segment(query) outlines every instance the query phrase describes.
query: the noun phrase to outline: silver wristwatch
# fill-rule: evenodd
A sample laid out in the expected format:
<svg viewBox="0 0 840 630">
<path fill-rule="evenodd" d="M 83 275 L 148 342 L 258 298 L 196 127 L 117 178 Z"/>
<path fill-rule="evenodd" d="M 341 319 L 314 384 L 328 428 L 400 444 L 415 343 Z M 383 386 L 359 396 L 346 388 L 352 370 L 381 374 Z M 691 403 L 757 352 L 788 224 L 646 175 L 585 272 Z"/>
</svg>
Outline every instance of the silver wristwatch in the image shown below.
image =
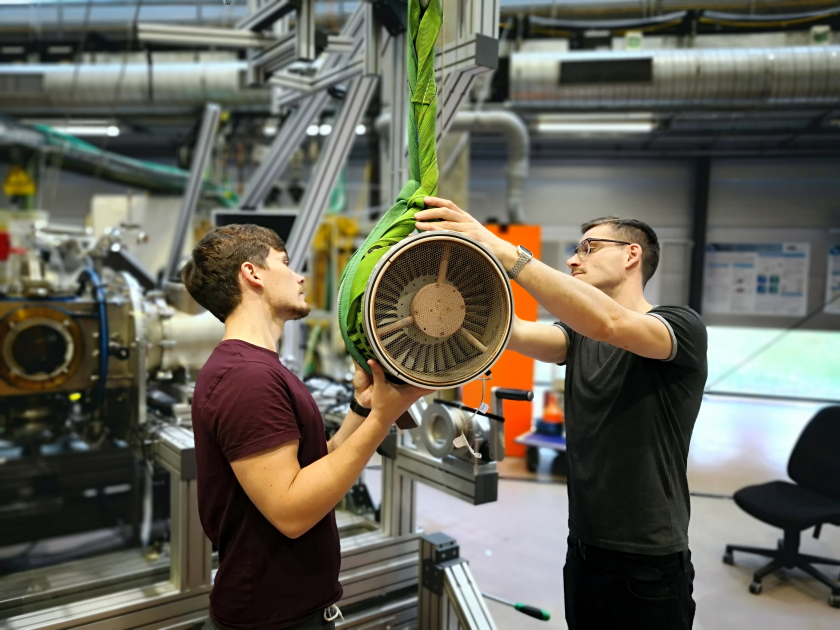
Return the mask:
<svg viewBox="0 0 840 630">
<path fill-rule="evenodd" d="M 510 279 L 513 280 L 520 272 L 528 262 L 530 262 L 533 257 L 533 253 L 521 245 L 516 248 L 519 254 L 518 259 L 514 266 L 507 273 Z"/>
</svg>

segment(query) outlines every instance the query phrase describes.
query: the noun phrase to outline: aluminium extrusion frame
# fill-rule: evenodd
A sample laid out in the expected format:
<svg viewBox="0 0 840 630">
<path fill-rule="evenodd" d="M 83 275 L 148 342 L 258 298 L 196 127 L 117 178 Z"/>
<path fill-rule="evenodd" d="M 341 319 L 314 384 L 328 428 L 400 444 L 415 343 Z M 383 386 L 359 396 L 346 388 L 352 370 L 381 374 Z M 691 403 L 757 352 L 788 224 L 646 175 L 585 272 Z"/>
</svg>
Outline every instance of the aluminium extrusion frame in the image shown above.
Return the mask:
<svg viewBox="0 0 840 630">
<path fill-rule="evenodd" d="M 271 145 L 268 154 L 248 181 L 237 206 L 237 210 L 257 210 L 279 177 L 286 168 L 292 156 L 305 137 L 307 128 L 314 121 L 328 101 L 329 95 L 325 92 L 314 93 L 303 101 L 296 111 L 285 121 Z"/>
<path fill-rule="evenodd" d="M 498 36 L 500 7 L 500 0 L 469 0 L 455 4 L 458 15 L 456 21 L 456 32 L 453 40 L 444 42 L 443 50 L 436 55 L 435 66 L 436 75 L 444 75 L 438 114 L 438 141 L 446 134 L 462 102 L 467 96 L 476 76 L 498 68 Z"/>
<path fill-rule="evenodd" d="M 214 27 L 200 27 L 140 22 L 135 25 L 135 34 L 137 41 L 146 44 L 157 44 L 180 45 L 185 47 L 208 46 L 237 49 L 254 48 L 262 49 L 274 46 L 278 39 L 274 34 L 235 29 Z"/>
<path fill-rule="evenodd" d="M 329 95 L 324 91 L 316 92 L 302 96 L 294 90 L 283 90 L 279 89 L 274 91 L 272 107 L 278 109 L 299 100 L 296 111 L 285 121 L 271 145 L 268 154 L 246 184 L 244 191 L 237 206 L 241 210 L 257 210 L 276 181 L 285 170 L 293 154 L 306 136 L 306 130 L 321 112 L 328 101 Z M 358 37 L 359 31 L 363 32 L 364 20 L 364 9 L 361 2 L 342 30 L 342 37 Z M 324 65 L 324 70 L 333 70 L 343 63 L 345 54 L 329 55 Z M 251 62 L 256 64 L 259 71 L 259 57 Z"/>
<path fill-rule="evenodd" d="M 459 12 L 455 37 L 450 41 L 445 41 L 436 49 L 434 66 L 439 88 L 437 115 L 437 142 L 439 143 L 449 130 L 459 109 L 468 96 L 476 76 L 498 69 L 498 30 L 499 0 L 470 0 L 455 4 Z M 408 176 L 407 127 L 408 97 L 405 71 L 405 33 L 393 38 L 389 68 L 390 78 L 388 91 L 391 129 L 386 142 L 381 145 L 383 149 L 387 147 L 383 162 L 392 165 L 390 170 L 383 180 L 383 194 L 388 198 L 395 198 Z"/>
<path fill-rule="evenodd" d="M 287 244 L 291 267 L 298 273 L 304 266 L 311 243 L 326 208 L 329 195 L 348 156 L 355 138 L 355 130 L 362 120 L 379 82 L 378 75 L 363 75 L 364 57 L 343 64 L 344 59 L 334 58 L 327 61 L 334 61 L 314 80 L 325 82 L 323 87 L 337 83 L 336 76 L 341 80 L 346 80 L 348 70 L 352 70 L 353 78 L 344 97 L 342 106 L 313 173 L 300 207 L 299 219 L 294 225 Z M 285 364 L 293 372 L 299 374 L 302 369 L 300 322 L 292 321 L 286 323 L 283 342 Z M 361 3 L 341 33 L 356 42 L 351 55 L 357 54 L 363 45 L 364 36 L 367 31 L 366 22 L 372 15 Z M 321 91 L 305 99 L 327 96 Z"/>
<path fill-rule="evenodd" d="M 292 104 L 313 92 L 315 83 L 320 81 L 326 87 L 333 85 L 321 80 L 345 70 L 349 63 L 361 55 L 365 55 L 367 48 L 365 37 L 370 14 L 366 2 L 360 2 L 343 27 L 341 33 L 336 39 L 335 45 L 331 46 L 329 37 L 327 50 L 338 48 L 335 53 L 328 56 L 321 66 L 309 64 L 309 69 L 313 71 L 311 77 L 305 72 L 292 73 L 286 70 L 279 70 L 273 74 L 269 83 L 276 88 L 278 93 L 274 100 L 274 106 L 278 107 Z"/>
<path fill-rule="evenodd" d="M 386 199 L 396 199 L 402 187 L 409 177 L 408 132 L 408 120 L 409 96 L 406 57 L 407 32 L 391 37 L 389 62 L 390 82 L 390 106 L 392 126 L 392 132 L 388 139 L 388 159 L 382 161 L 383 164 L 390 164 L 391 168 L 388 173 L 387 185 L 383 193 L 387 195 Z"/>
<path fill-rule="evenodd" d="M 473 576 L 465 559 L 460 557 L 459 548 L 455 540 L 443 533 L 435 533 L 422 537 L 421 542 L 421 584 L 418 606 L 418 630 L 497 630 L 496 626 Z"/>
<path fill-rule="evenodd" d="M 2 630 L 61 630 L 84 627 L 100 630 L 117 630 L 147 627 L 188 628 L 206 618 L 212 581 L 211 544 L 204 534 L 198 515 L 196 470 L 193 433 L 187 429 L 172 426 L 161 429 L 153 447 L 154 458 L 170 473 L 171 532 L 169 580 L 148 585 L 136 586 L 115 593 L 67 602 L 0 620 Z M 97 576 L 87 576 L 88 588 L 95 592 L 97 585 Z"/>
<path fill-rule="evenodd" d="M 102 583 L 102 573 L 75 570 L 85 585 L 65 592 L 52 608 L 33 609 L 49 600 L 46 592 L 29 606 L 30 611 L 0 621 L 3 630 L 65 630 L 82 627 L 103 630 L 123 630 L 129 628 L 186 630 L 206 618 L 213 573 L 210 543 L 203 532 L 198 515 L 194 435 L 185 427 L 167 426 L 161 429 L 152 448 L 156 461 L 171 473 L 172 535 L 168 581 L 160 561 L 147 564 L 135 555 L 126 571 L 112 571 L 114 577 L 130 587 L 107 595 L 95 596 L 96 591 L 114 585 Z M 463 630 L 495 630 L 464 560 L 442 567 L 445 591 L 427 592 L 427 568 L 420 560 L 420 546 L 416 528 L 416 482 L 406 470 L 408 431 L 397 436 L 396 429 L 391 436 L 397 446 L 395 459 L 383 457 L 381 519 L 379 528 L 359 517 L 350 525 L 363 531 L 341 538 L 342 569 L 339 578 L 345 593 L 340 604 L 354 611 L 336 626 L 343 630 L 408 630 L 418 628 L 418 614 L 423 620 L 424 610 L 444 611 L 420 622 L 423 630 L 437 630 L 456 626 L 440 625 L 458 619 Z M 408 412 L 419 420 L 425 403 L 421 399 Z M 440 489 L 446 481 L 425 476 L 423 482 Z M 469 464 L 457 477 L 463 482 Z M 94 558 L 90 569 L 102 563 Z M 414 588 L 422 584 L 420 594 Z"/>
<path fill-rule="evenodd" d="M 318 182 L 318 185 L 309 184 L 301 202 L 299 219 L 294 223 L 287 246 L 291 269 L 298 273 L 303 267 L 314 236 L 328 203 L 328 199 L 340 171 L 346 161 L 356 135 L 355 131 L 366 111 L 378 83 L 378 76 L 360 76 L 353 80 L 347 92 L 333 130 L 321 152 L 321 156 L 311 177 L 311 182 Z M 299 374 L 302 370 L 300 351 L 300 321 L 290 321 L 285 324 L 283 344 L 285 356 L 283 361 L 290 370 Z"/>
<path fill-rule="evenodd" d="M 294 224 L 287 244 L 291 268 L 298 273 L 303 266 L 314 235 L 319 225 L 330 194 L 339 172 L 344 165 L 354 142 L 356 134 L 356 128 L 363 118 L 378 83 L 378 76 L 360 76 L 352 81 L 347 91 L 332 132 L 328 137 L 311 178 L 312 182 L 317 184 L 308 186 L 300 205 L 299 218 Z"/>
<path fill-rule="evenodd" d="M 297 91 L 301 96 L 307 94 L 327 89 L 362 74 L 364 70 L 364 59 L 360 57 L 351 61 L 346 65 L 327 72 L 321 73 L 313 78 L 308 78 L 301 75 L 296 75 L 289 73 L 278 73 L 267 80 L 269 86 L 284 88 Z"/>
<path fill-rule="evenodd" d="M 262 31 L 270 27 L 277 21 L 298 9 L 300 4 L 300 0 L 275 0 L 266 3 L 261 7 L 240 20 L 236 25 L 236 29 L 243 30 L 248 30 L 257 32 Z"/>
<path fill-rule="evenodd" d="M 418 449 L 413 449 L 400 445 L 396 464 L 397 472 L 404 477 L 423 483 L 474 505 L 479 505 L 496 501 L 498 497 L 498 475 L 496 462 L 484 463 L 477 466 L 454 457 L 436 458 Z"/>
<path fill-rule="evenodd" d="M 201 126 L 198 134 L 188 180 L 185 189 L 178 218 L 175 235 L 167 266 L 165 279 L 178 281 L 181 264 L 183 246 L 198 202 L 202 187 L 205 170 L 213 149 L 213 141 L 221 114 L 221 109 L 219 105 L 212 103 L 207 103 L 205 107 Z"/>
<path fill-rule="evenodd" d="M 296 31 L 297 35 L 295 39 L 297 58 L 304 60 L 313 60 L 317 57 L 315 7 L 315 0 L 296 0 L 297 6 L 297 27 Z"/>
<path fill-rule="evenodd" d="M 438 143 L 448 131 L 463 102 L 468 96 L 476 76 L 498 69 L 498 39 L 478 33 L 463 41 L 456 41 L 445 46 L 443 52 L 435 56 L 435 74 L 442 77 L 444 82 L 442 92 L 441 105 L 438 109 L 438 126 L 437 137 Z"/>
</svg>

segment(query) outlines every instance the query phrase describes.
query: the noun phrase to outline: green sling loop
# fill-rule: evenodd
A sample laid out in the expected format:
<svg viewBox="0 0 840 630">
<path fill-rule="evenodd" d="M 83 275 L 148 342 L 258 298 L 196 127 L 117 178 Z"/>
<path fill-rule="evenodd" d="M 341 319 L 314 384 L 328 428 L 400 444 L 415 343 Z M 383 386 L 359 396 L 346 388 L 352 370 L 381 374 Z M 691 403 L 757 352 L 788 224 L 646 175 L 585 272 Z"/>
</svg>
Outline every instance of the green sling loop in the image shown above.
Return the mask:
<svg viewBox="0 0 840 630">
<path fill-rule="evenodd" d="M 410 180 L 402 189 L 395 204 L 385 213 L 359 250 L 352 256 L 341 276 L 340 283 L 338 312 L 340 329 L 349 353 L 367 372 L 371 371 L 366 362 L 368 358 L 375 358 L 364 332 L 362 311 L 365 291 L 370 276 L 377 263 L 388 250 L 415 230 L 414 213 L 425 208 L 424 197 L 437 195 L 438 171 L 435 142 L 437 91 L 434 74 L 435 45 L 442 22 L 442 8 L 439 0 L 430 0 L 425 10 L 421 5 L 421 0 L 409 0 L 408 21 L 407 69 L 410 96 L 408 138 L 410 165 Z"/>
</svg>

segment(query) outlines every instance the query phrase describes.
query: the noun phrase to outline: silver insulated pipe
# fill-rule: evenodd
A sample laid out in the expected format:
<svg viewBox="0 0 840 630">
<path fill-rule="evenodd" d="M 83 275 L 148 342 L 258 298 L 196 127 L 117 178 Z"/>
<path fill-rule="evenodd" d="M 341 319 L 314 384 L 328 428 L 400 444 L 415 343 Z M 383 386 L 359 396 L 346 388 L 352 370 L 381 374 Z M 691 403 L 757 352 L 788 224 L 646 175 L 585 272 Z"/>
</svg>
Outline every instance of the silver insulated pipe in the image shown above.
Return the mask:
<svg viewBox="0 0 840 630">
<path fill-rule="evenodd" d="M 681 49 L 640 51 L 570 52 L 528 52 L 512 53 L 510 63 L 510 101 L 514 107 L 562 110 L 629 110 L 689 107 L 696 109 L 707 107 L 721 108 L 811 106 L 837 106 L 840 102 L 840 45 L 775 48 Z"/>
<path fill-rule="evenodd" d="M 247 61 L 201 61 L 196 62 L 126 63 L 0 65 L 0 108 L 57 108 L 62 110 L 94 107 L 114 109 L 169 106 L 195 107 L 211 101 L 227 106 L 263 106 L 267 111 L 270 101 L 270 90 L 244 87 L 243 77 L 247 69 Z"/>
<path fill-rule="evenodd" d="M 504 136 L 508 148 L 507 177 L 507 208 L 509 220 L 517 225 L 527 223 L 524 210 L 523 189 L 529 166 L 530 145 L 528 128 L 519 116 L 512 112 L 492 110 L 490 111 L 459 111 L 452 122 L 451 131 L 481 132 L 497 132 Z"/>
</svg>

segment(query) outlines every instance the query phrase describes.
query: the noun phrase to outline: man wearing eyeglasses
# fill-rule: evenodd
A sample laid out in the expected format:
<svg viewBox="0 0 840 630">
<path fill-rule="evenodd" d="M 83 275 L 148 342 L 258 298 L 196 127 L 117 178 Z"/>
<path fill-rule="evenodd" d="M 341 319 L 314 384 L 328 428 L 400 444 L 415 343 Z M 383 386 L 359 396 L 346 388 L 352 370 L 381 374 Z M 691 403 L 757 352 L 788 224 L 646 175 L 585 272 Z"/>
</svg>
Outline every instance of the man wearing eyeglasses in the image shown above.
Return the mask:
<svg viewBox="0 0 840 630">
<path fill-rule="evenodd" d="M 466 234 L 489 247 L 516 281 L 561 322 L 551 326 L 516 319 L 508 348 L 542 361 L 566 365 L 566 416 L 570 531 L 564 576 L 566 617 L 570 630 L 614 629 L 679 630 L 691 628 L 696 607 L 692 597 L 694 573 L 687 544 L 690 504 L 686 472 L 688 450 L 707 375 L 707 334 L 703 322 L 691 308 L 679 306 L 653 306 L 646 301 L 643 288 L 655 271 L 660 257 L 657 234 L 643 222 L 612 217 L 590 221 L 582 226 L 583 238 L 567 263 L 572 272 L 571 277 L 532 258 L 530 252 L 500 239 L 448 200 L 429 197 L 424 200 L 432 208 L 415 214 L 418 230 L 453 230 Z"/>
</svg>

